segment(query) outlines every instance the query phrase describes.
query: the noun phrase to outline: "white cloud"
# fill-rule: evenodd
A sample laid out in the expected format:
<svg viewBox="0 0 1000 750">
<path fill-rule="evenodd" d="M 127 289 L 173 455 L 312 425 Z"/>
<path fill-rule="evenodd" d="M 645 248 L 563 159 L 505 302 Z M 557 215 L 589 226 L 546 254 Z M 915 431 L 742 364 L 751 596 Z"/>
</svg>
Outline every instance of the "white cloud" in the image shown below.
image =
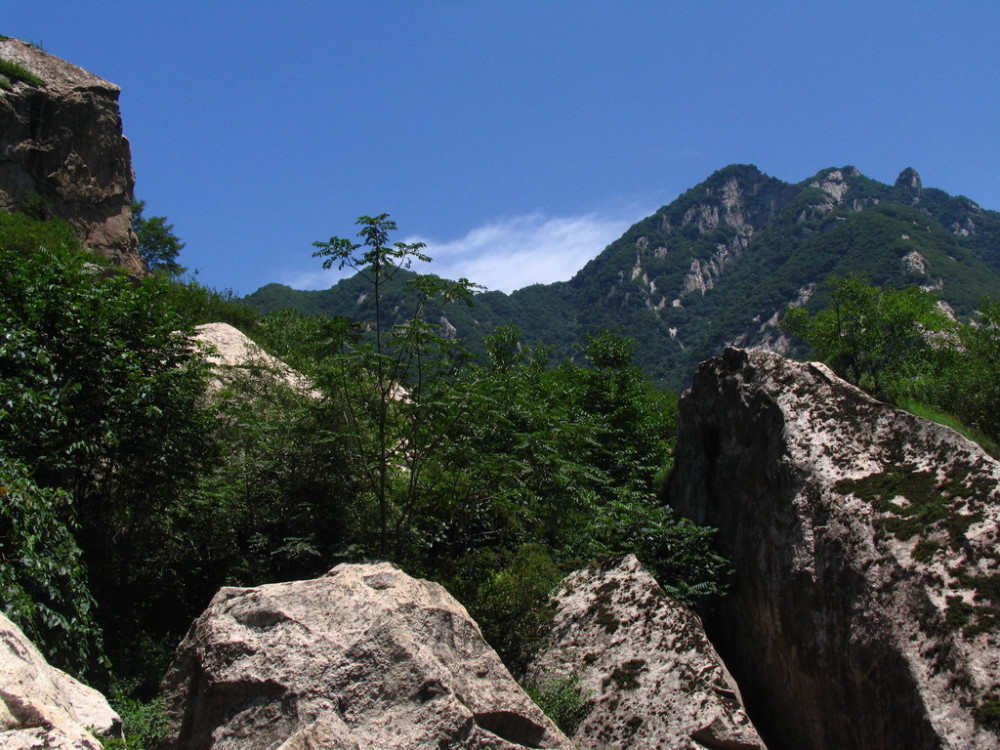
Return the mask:
<svg viewBox="0 0 1000 750">
<path fill-rule="evenodd" d="M 615 215 L 592 213 L 579 216 L 555 217 L 537 213 L 497 220 L 471 230 L 459 239 L 440 241 L 420 236 L 406 237 L 405 242 L 425 242 L 425 253 L 434 259 L 431 264 L 419 264 L 414 270 L 433 273 L 443 278 L 456 279 L 464 277 L 491 290 L 509 292 L 532 284 L 568 280 L 588 261 L 596 256 L 632 224 L 647 213 L 632 210 Z M 299 274 L 286 283 L 297 289 L 326 289 L 345 276 L 344 272 L 318 270 Z"/>
<path fill-rule="evenodd" d="M 445 243 L 421 237 L 409 239 L 427 243 L 426 251 L 435 261 L 428 267 L 431 272 L 446 278 L 464 277 L 487 288 L 508 292 L 532 284 L 568 280 L 588 261 L 597 255 L 635 221 L 636 217 L 604 216 L 594 213 L 573 217 L 552 217 L 539 213 L 495 221 L 470 231 L 463 237 Z"/>
</svg>

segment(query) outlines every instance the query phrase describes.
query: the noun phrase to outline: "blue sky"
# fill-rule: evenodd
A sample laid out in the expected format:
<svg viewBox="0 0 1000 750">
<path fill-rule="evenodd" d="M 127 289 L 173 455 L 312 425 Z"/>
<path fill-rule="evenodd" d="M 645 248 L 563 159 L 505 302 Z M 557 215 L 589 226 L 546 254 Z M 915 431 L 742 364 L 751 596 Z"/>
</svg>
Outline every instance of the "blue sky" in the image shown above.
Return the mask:
<svg viewBox="0 0 1000 750">
<path fill-rule="evenodd" d="M 0 33 L 39 43 L 48 51 L 121 86 L 124 129 L 132 144 L 138 197 L 147 201 L 147 215 L 166 215 L 187 245 L 180 259 L 207 285 L 247 293 L 270 281 L 323 289 L 334 281 L 311 256 L 312 241 L 353 235 L 356 216 L 388 212 L 399 225 L 398 239 L 425 241 L 435 262 L 420 269 L 508 291 L 530 283 L 567 279 L 628 227 L 730 162 L 751 163 L 777 178 L 797 182 L 828 166 L 854 165 L 870 177 L 890 183 L 908 165 L 920 171 L 925 185 L 967 195 L 986 208 L 1000 210 L 1000 2 L 964 2 L 767 2 L 489 0 L 380 2 L 210 0 L 159 2 L 0 0 Z"/>
</svg>

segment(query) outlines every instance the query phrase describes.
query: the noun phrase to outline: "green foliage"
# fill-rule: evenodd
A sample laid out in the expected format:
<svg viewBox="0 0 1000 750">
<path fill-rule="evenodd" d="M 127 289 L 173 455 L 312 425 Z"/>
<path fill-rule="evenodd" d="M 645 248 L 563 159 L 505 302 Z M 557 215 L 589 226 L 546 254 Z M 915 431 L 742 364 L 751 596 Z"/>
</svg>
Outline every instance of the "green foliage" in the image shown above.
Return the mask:
<svg viewBox="0 0 1000 750">
<path fill-rule="evenodd" d="M 921 394 L 928 402 L 953 415 L 970 428 L 972 438 L 981 433 L 994 444 L 1000 443 L 1000 412 L 995 408 L 1000 401 L 1000 302 L 983 300 L 978 314 L 972 323 L 958 327 L 958 340 L 944 350 L 935 370 L 924 375 Z"/>
<path fill-rule="evenodd" d="M 487 641 L 497 652 L 515 675 L 522 675 L 531 658 L 540 645 L 544 628 L 551 623 L 554 612 L 547 598 L 549 593 L 563 577 L 564 573 L 543 544 L 524 544 L 512 552 L 485 550 L 470 556 L 465 562 L 463 573 L 467 577 L 464 588 L 470 589 L 469 582 L 479 583 L 465 598 L 470 613 L 479 624 Z"/>
<path fill-rule="evenodd" d="M 119 685 L 128 683 L 133 698 L 151 695 L 178 638 L 219 587 L 316 576 L 338 561 L 387 556 L 413 572 L 443 581 L 465 602 L 513 669 L 522 670 L 551 614 L 546 595 L 565 573 L 594 558 L 635 551 L 667 584 L 692 595 L 717 590 L 721 562 L 708 551 L 711 532 L 674 519 L 662 501 L 663 478 L 669 470 L 676 412 L 675 397 L 656 390 L 633 362 L 635 344 L 612 334 L 594 334 L 573 361 L 553 364 L 548 350 L 524 345 L 518 330 L 503 327 L 484 343 L 485 361 L 475 364 L 431 322 L 446 305 L 465 305 L 474 286 L 410 273 L 405 265 L 424 256 L 418 246 L 387 242 L 394 225 L 384 216 L 361 218 L 360 245 L 335 238 L 318 246 L 326 261 L 357 265 L 374 323 L 281 312 L 260 317 L 223 294 L 157 275 L 142 281 L 94 274 L 90 256 L 78 253 L 72 232 L 63 224 L 3 213 L 0 217 L 0 318 L 6 331 L 0 343 L 0 452 L 31 467 L 41 501 L 31 509 L 57 521 L 82 552 L 90 577 L 77 588 L 44 567 L 34 577 L 53 585 L 60 614 L 93 596 Z M 231 321 L 311 379 L 311 388 L 289 386 L 260 362 L 223 373 L 206 393 L 207 368 L 187 343 L 193 322 Z M 47 594 L 29 591 L 25 573 L 12 573 L 26 592 L 16 606 L 35 613 Z M 27 550 L 32 543 L 18 530 L 2 541 Z M 398 305 L 394 284 L 404 284 L 407 303 Z M 75 636 L 85 637 L 84 623 L 67 620 Z"/>
<path fill-rule="evenodd" d="M 150 583 L 160 576 L 162 560 L 148 552 L 162 547 L 164 513 L 197 475 L 211 448 L 207 426 L 213 417 L 198 406 L 205 383 L 206 367 L 191 350 L 182 320 L 169 307 L 171 283 L 154 277 L 137 283 L 123 275 L 98 278 L 90 255 L 78 252 L 67 239 L 61 222 L 40 222 L 25 216 L 3 215 L 0 230 L 0 326 L 4 332 L 0 345 L 0 453 L 30 466 L 38 488 L 64 490 L 72 498 L 61 521 L 69 528 L 77 518 L 76 541 L 83 552 L 111 659 L 133 656 L 124 634 L 159 604 Z"/>
<path fill-rule="evenodd" d="M 174 279 L 174 283 L 165 286 L 165 304 L 178 315 L 185 326 L 192 326 L 216 322 L 227 323 L 247 333 L 254 334 L 260 316 L 256 310 L 246 305 L 230 290 L 219 291 L 202 285 L 195 279 L 189 278 L 184 280 Z"/>
<path fill-rule="evenodd" d="M 21 65 L 11 60 L 0 58 L 0 75 L 4 76 L 7 80 L 7 85 L 1 87 L 10 90 L 12 89 L 8 81 L 19 81 L 34 86 L 45 86 L 44 81 L 36 75 L 32 73 Z"/>
<path fill-rule="evenodd" d="M 589 711 L 589 696 L 582 691 L 579 677 L 574 675 L 560 677 L 542 678 L 536 682 L 527 684 L 525 688 L 529 696 L 542 711 L 566 734 L 571 736 L 586 717 Z"/>
<path fill-rule="evenodd" d="M 982 724 L 994 728 L 1000 728 L 1000 694 L 994 692 L 982 698 L 974 710 L 974 715 L 977 721 Z"/>
<path fill-rule="evenodd" d="M 996 455 L 1000 441 L 1000 419 L 995 406 L 1000 400 L 1000 303 L 983 300 L 973 323 L 961 323 L 948 319 L 938 310 L 935 295 L 911 287 L 901 290 L 873 286 L 858 278 L 830 280 L 830 306 L 814 314 L 801 307 L 789 311 L 784 322 L 785 328 L 809 342 L 815 354 L 846 379 L 921 416 L 955 428 Z"/>
<path fill-rule="evenodd" d="M 150 271 L 163 273 L 171 277 L 180 275 L 184 270 L 175 260 L 185 245 L 173 232 L 173 225 L 166 223 L 166 217 L 156 216 L 146 218 L 143 214 L 146 205 L 146 201 L 134 201 L 131 206 L 131 226 L 138 239 L 138 253 Z"/>
<path fill-rule="evenodd" d="M 154 750 L 165 736 L 168 728 L 167 720 L 161 699 L 156 699 L 146 703 L 128 698 L 120 698 L 112 701 L 112 706 L 122 719 L 122 738 L 101 738 L 102 746 L 107 750 Z"/>
<path fill-rule="evenodd" d="M 809 343 L 820 358 L 843 377 L 880 395 L 905 393 L 910 387 L 910 383 L 932 357 L 934 347 L 930 334 L 951 329 L 950 321 L 937 309 L 935 296 L 914 287 L 898 290 L 875 287 L 857 277 L 844 279 L 832 278 L 828 281 L 830 306 L 812 316 L 802 306 L 789 310 L 784 321 L 785 328 Z"/>
<path fill-rule="evenodd" d="M 451 301 L 467 298 L 475 287 L 465 279 L 449 282 L 431 277 L 417 277 L 409 283 L 419 302 L 411 318 L 389 328 L 383 303 L 384 287 L 400 271 L 416 261 L 429 262 L 421 243 L 387 243 L 396 225 L 385 213 L 374 217 L 362 216 L 357 221 L 361 243 L 338 237 L 314 244 L 325 268 L 347 266 L 356 270 L 369 285 L 374 305 L 373 344 L 363 344 L 355 337 L 342 336 L 332 343 L 341 355 L 331 360 L 330 376 L 325 382 L 345 409 L 340 438 L 351 447 L 351 459 L 359 467 L 361 480 L 372 500 L 375 551 L 383 555 L 391 550 L 399 553 L 422 509 L 424 494 L 422 480 L 440 442 L 428 432 L 435 420 L 455 418 L 454 404 L 439 396 L 440 376 L 450 368 L 451 345 L 423 319 L 425 301 L 436 298 Z"/>
<path fill-rule="evenodd" d="M 0 607 L 24 632 L 52 664 L 79 676 L 103 661 L 101 634 L 94 620 L 95 602 L 90 592 L 81 553 L 75 539 L 76 521 L 70 496 L 62 490 L 37 487 L 25 466 L 0 457 Z"/>
</svg>

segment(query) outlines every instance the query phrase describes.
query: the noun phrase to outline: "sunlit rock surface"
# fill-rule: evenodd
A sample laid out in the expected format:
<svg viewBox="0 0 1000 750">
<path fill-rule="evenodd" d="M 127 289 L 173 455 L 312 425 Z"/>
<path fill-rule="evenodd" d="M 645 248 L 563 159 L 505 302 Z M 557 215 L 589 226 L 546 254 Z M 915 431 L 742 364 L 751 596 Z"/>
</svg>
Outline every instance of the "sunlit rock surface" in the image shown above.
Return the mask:
<svg viewBox="0 0 1000 750">
<path fill-rule="evenodd" d="M 466 749 L 569 748 L 573 746 L 520 689 L 463 608 L 439 585 L 410 577 L 388 563 L 338 566 L 319 579 L 220 590 L 181 644 L 162 688 L 173 730 L 162 747 L 189 750 L 344 748 L 461 748 Z"/>
<path fill-rule="evenodd" d="M 22 41 L 6 37 L 0 39 L 0 58 L 13 62 L 41 80 L 41 85 L 5 76 L 6 87 L 0 81 L 0 208 L 20 209 L 31 205 L 36 213 L 66 219 L 90 249 L 137 274 L 145 269 L 137 253 L 137 239 L 130 226 L 134 181 L 129 142 L 122 136 L 122 122 L 118 103 L 119 87 Z"/>
<path fill-rule="evenodd" d="M 556 613 L 543 650 L 530 666 L 529 679 L 542 686 L 571 678 L 579 679 L 580 698 L 586 707 L 581 721 L 572 738 L 579 748 L 628 750 L 730 748 L 757 750 L 765 747 L 741 705 L 738 689 L 705 635 L 700 619 L 686 606 L 671 599 L 632 554 L 567 576 L 554 595 Z"/>
</svg>

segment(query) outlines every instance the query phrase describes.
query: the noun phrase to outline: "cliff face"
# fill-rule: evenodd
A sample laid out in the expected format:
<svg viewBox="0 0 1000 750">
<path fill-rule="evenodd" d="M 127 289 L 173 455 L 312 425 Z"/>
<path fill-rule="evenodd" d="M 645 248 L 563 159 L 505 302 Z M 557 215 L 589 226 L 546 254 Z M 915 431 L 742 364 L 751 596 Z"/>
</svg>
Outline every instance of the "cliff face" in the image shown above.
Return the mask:
<svg viewBox="0 0 1000 750">
<path fill-rule="evenodd" d="M 963 748 L 1000 746 L 996 710 L 1000 689 L 1000 553 L 1000 464 L 951 430 L 888 407 L 841 380 L 821 364 L 792 362 L 770 352 L 731 349 L 702 364 L 680 405 L 681 433 L 670 500 L 682 515 L 719 528 L 719 544 L 735 570 L 733 591 L 705 620 L 715 644 L 740 685 L 750 715 L 771 748 Z"/>
<path fill-rule="evenodd" d="M 42 83 L 7 75 L 0 83 L 0 208 L 19 209 L 33 203 L 34 210 L 69 221 L 88 248 L 133 272 L 145 269 L 136 251 L 137 241 L 130 227 L 134 180 L 129 143 L 123 136 L 118 100 L 120 88 L 17 39 L 0 38 L 0 58 L 17 64 Z"/>
</svg>

